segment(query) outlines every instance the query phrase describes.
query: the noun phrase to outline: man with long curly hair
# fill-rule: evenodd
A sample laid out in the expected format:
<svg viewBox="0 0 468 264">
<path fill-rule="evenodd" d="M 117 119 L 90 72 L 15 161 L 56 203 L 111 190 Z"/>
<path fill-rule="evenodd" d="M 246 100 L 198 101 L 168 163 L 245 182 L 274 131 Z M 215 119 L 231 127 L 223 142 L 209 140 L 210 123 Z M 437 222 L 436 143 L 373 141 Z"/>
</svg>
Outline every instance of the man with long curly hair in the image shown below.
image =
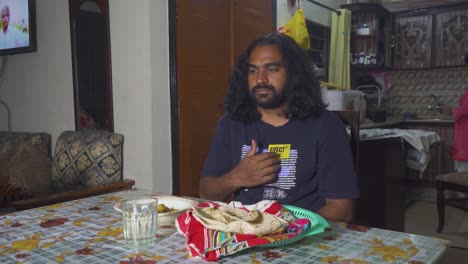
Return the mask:
<svg viewBox="0 0 468 264">
<path fill-rule="evenodd" d="M 314 211 L 329 220 L 342 221 L 349 221 L 352 216 L 353 201 L 359 194 L 348 136 L 344 125 L 337 115 L 325 109 L 318 81 L 314 78 L 312 69 L 302 50 L 293 39 L 282 34 L 276 33 L 255 39 L 243 53 L 230 79 L 230 85 L 226 100 L 226 113 L 219 121 L 209 154 L 202 172 L 200 183 L 200 194 L 202 198 L 221 201 L 232 199 L 247 204 L 252 204 L 265 199 L 278 201 L 283 204 L 294 205 Z"/>
</svg>

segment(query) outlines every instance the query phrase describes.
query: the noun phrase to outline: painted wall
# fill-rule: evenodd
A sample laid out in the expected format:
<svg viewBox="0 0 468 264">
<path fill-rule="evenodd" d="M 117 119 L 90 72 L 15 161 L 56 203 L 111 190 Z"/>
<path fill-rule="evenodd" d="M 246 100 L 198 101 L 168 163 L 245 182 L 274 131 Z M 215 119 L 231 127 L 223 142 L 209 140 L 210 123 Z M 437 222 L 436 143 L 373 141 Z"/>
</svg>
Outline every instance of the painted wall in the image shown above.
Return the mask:
<svg viewBox="0 0 468 264">
<path fill-rule="evenodd" d="M 304 11 L 306 19 L 329 27 L 331 23 L 331 11 L 306 0 L 296 0 L 296 5 L 292 8 L 288 7 L 287 0 L 277 0 L 277 27 L 281 27 L 282 25 L 286 24 L 297 8 L 297 2 L 299 2 L 300 6 Z M 340 5 L 346 4 L 346 0 L 315 0 L 327 6 L 335 9 L 339 9 Z"/>
<path fill-rule="evenodd" d="M 171 165 L 169 100 L 168 22 L 167 1 L 159 1 L 141 0 L 137 1 L 109 0 L 110 10 L 113 97 L 114 105 L 114 130 L 125 135 L 124 152 L 124 177 L 136 180 L 138 187 L 159 192 L 169 193 L 171 189 Z M 9 56 L 5 77 L 0 89 L 0 98 L 9 104 L 12 111 L 12 131 L 38 132 L 42 131 L 50 133 L 54 144 L 61 131 L 74 129 L 73 89 L 68 6 L 68 1 L 42 0 L 38 2 L 36 11 L 37 23 L 38 51 L 33 53 Z M 0 130 L 7 130 L 6 112 L 0 105 Z"/>
<path fill-rule="evenodd" d="M 169 25 L 168 14 L 168 7 L 166 1 L 159 1 L 149 0 L 150 4 L 150 21 L 151 73 L 152 80 L 151 83 L 151 93 L 152 131 L 152 168 L 153 190 L 162 193 L 168 193 L 172 188 L 172 164 L 170 103 L 169 72 L 169 34 L 168 29 Z"/>
<path fill-rule="evenodd" d="M 0 96 L 10 107 L 12 111 L 12 127 L 13 131 L 37 132 L 42 131 L 52 134 L 55 140 L 61 131 L 74 128 L 73 92 L 72 85 L 72 79 L 68 7 L 68 1 L 44 0 L 36 5 L 37 43 L 38 52 L 8 56 L 8 62 L 3 82 L 0 88 Z M 2 114 L 0 118 L 0 130 L 6 130 L 6 115 Z"/>
</svg>

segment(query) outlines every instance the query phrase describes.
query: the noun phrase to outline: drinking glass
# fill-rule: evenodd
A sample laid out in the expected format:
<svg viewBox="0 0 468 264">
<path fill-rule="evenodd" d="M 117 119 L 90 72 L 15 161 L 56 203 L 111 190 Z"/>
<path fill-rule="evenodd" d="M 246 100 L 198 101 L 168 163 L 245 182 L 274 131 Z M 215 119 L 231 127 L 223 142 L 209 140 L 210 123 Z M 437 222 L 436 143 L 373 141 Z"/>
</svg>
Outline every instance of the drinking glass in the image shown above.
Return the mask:
<svg viewBox="0 0 468 264">
<path fill-rule="evenodd" d="M 143 197 L 139 198 L 129 199 L 121 201 L 121 207 L 123 223 L 124 239 L 131 244 L 139 246 L 142 245 L 147 245 L 154 242 L 157 230 L 157 219 L 158 215 L 157 208 L 158 202 L 157 198 L 151 197 Z"/>
</svg>

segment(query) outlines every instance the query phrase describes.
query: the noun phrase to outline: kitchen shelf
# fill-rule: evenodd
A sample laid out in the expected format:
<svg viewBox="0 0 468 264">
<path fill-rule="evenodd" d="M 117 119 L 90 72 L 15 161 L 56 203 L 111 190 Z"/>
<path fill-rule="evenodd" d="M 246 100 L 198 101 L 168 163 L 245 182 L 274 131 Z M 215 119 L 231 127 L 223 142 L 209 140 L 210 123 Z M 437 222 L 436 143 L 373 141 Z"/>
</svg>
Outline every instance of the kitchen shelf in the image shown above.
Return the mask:
<svg viewBox="0 0 468 264">
<path fill-rule="evenodd" d="M 361 69 L 374 70 L 387 71 L 391 70 L 391 67 L 382 66 L 374 64 L 363 65 L 361 64 L 350 64 L 351 68 Z"/>
<path fill-rule="evenodd" d="M 369 39 L 373 39 L 377 36 L 373 35 L 351 35 L 351 40 Z"/>
<path fill-rule="evenodd" d="M 356 32 L 351 33 L 350 40 L 350 52 L 354 54 L 364 53 L 366 55 L 375 54 L 377 64 L 358 66 L 363 69 L 370 69 L 380 67 L 383 67 L 377 65 L 382 65 L 387 67 L 391 67 L 391 50 L 390 46 L 391 34 L 391 13 L 379 4 L 363 3 L 354 3 L 350 4 L 341 5 L 341 8 L 349 9 L 352 13 L 351 18 L 352 28 L 357 28 L 365 24 L 369 30 L 370 35 L 357 35 Z"/>
</svg>

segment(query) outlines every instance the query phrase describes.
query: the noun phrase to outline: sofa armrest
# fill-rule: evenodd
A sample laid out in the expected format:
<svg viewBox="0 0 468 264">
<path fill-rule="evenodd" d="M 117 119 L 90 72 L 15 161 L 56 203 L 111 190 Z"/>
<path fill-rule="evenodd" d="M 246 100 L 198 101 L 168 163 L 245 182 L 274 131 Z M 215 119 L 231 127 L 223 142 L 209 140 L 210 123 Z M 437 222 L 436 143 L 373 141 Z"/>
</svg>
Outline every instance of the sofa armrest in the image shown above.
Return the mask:
<svg viewBox="0 0 468 264">
<path fill-rule="evenodd" d="M 131 187 L 135 184 L 134 180 L 125 179 L 121 181 L 104 185 L 95 186 L 91 186 L 84 189 L 68 191 L 39 197 L 11 202 L 10 205 L 14 207 L 19 211 L 63 202 L 104 194 L 114 192 L 131 189 Z"/>
</svg>

